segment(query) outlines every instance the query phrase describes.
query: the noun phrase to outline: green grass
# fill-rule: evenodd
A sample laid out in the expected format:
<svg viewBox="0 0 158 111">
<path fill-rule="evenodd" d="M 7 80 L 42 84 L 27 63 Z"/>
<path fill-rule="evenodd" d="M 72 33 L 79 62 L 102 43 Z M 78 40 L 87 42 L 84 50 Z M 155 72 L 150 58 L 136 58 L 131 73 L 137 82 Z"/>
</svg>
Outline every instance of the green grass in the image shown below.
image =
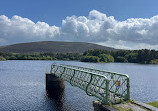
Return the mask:
<svg viewBox="0 0 158 111">
<path fill-rule="evenodd" d="M 150 105 L 158 108 L 158 101 L 153 102 L 148 103 L 146 103 Z"/>
<path fill-rule="evenodd" d="M 6 61 L 6 59 L 4 57 L 0 56 L 0 61 Z"/>
</svg>

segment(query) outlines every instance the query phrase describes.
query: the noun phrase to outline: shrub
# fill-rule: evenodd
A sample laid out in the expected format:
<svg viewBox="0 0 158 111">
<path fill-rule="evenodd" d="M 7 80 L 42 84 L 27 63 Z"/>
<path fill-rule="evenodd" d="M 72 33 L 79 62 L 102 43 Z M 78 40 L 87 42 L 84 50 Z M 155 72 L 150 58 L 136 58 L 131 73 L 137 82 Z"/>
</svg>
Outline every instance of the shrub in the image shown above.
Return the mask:
<svg viewBox="0 0 158 111">
<path fill-rule="evenodd" d="M 5 61 L 6 59 L 4 57 L 0 56 L 0 61 Z"/>
<path fill-rule="evenodd" d="M 150 63 L 153 64 L 158 64 L 158 59 L 154 59 L 153 61 L 152 59 Z"/>
<path fill-rule="evenodd" d="M 113 56 L 112 56 L 108 54 L 102 54 L 98 56 L 100 57 L 100 62 L 114 62 L 114 60 Z"/>
<path fill-rule="evenodd" d="M 117 62 L 128 62 L 128 60 L 126 58 L 119 56 L 114 60 Z"/>
<path fill-rule="evenodd" d="M 83 56 L 81 59 L 82 62 L 99 62 L 99 57 L 95 56 Z"/>
</svg>

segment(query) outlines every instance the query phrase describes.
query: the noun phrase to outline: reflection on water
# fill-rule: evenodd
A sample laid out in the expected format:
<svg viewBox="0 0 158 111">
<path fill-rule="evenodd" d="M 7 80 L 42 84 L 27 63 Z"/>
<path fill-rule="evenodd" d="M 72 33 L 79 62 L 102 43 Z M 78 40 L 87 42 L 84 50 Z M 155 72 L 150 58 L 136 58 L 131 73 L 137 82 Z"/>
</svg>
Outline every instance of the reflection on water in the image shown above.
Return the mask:
<svg viewBox="0 0 158 111">
<path fill-rule="evenodd" d="M 0 64 L 0 111 L 93 111 L 92 101 L 97 99 L 86 95 L 84 91 L 76 87 L 71 86 L 69 83 L 65 82 L 65 90 L 62 92 L 54 94 L 54 91 L 45 91 L 45 75 L 46 67 L 51 65 L 55 61 L 1 61 Z M 149 65 L 118 63 L 110 63 L 106 64 L 100 63 L 87 63 L 71 61 L 56 61 L 57 63 L 62 64 L 76 65 L 86 67 L 117 72 L 123 73 L 125 74 L 129 74 L 130 78 L 131 90 L 131 98 L 141 101 L 146 102 L 154 101 L 158 100 L 158 94 L 157 96 L 158 88 L 158 73 L 157 75 L 158 69 L 158 65 Z"/>
<path fill-rule="evenodd" d="M 47 97 L 48 99 L 54 101 L 55 103 L 56 109 L 60 111 L 64 111 L 65 107 L 64 109 L 64 105 L 63 105 L 65 101 L 64 100 L 65 96 L 64 98 L 65 95 L 65 91 L 63 90 L 56 92 L 57 91 L 48 90 L 46 91 Z"/>
</svg>

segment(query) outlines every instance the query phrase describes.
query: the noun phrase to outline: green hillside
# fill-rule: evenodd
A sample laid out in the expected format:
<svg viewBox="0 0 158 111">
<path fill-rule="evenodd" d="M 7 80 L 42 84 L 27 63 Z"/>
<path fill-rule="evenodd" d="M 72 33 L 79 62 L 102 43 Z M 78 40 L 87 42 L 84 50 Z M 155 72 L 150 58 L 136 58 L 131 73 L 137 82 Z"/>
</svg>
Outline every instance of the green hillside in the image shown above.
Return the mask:
<svg viewBox="0 0 158 111">
<path fill-rule="evenodd" d="M 95 44 L 90 43 L 76 42 L 64 42 L 48 41 L 43 41 L 39 42 L 36 42 L 24 43 L 9 45 L 5 46 L 1 46 L 0 48 L 0 52 L 5 52 L 22 53 L 33 53 L 40 52 L 44 53 L 48 52 L 53 53 L 82 53 L 90 49 L 104 49 L 109 51 L 113 51 L 116 50 L 116 49 L 108 47 Z"/>
</svg>

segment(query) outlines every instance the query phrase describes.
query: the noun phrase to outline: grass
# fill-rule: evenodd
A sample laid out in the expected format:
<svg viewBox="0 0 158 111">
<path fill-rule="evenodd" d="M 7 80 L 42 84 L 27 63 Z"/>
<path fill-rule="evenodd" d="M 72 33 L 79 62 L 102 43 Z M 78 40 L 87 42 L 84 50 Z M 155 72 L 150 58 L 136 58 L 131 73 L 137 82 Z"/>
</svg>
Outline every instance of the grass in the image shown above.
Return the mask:
<svg viewBox="0 0 158 111">
<path fill-rule="evenodd" d="M 146 103 L 150 105 L 158 108 L 158 101 L 153 102 L 148 103 Z"/>
</svg>

